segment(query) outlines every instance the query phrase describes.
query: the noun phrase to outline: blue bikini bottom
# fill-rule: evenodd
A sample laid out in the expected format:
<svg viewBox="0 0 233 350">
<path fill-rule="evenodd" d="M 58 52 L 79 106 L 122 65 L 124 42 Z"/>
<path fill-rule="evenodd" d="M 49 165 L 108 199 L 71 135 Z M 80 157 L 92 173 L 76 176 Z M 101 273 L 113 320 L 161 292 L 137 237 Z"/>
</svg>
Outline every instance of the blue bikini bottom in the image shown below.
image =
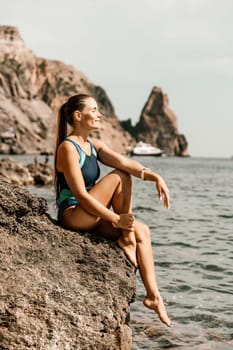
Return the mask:
<svg viewBox="0 0 233 350">
<path fill-rule="evenodd" d="M 63 212 L 64 212 L 64 210 L 71 206 L 79 204 L 78 203 L 78 201 L 74 198 L 68 198 L 64 199 L 59 205 L 58 212 L 58 220 L 60 220 Z"/>
</svg>

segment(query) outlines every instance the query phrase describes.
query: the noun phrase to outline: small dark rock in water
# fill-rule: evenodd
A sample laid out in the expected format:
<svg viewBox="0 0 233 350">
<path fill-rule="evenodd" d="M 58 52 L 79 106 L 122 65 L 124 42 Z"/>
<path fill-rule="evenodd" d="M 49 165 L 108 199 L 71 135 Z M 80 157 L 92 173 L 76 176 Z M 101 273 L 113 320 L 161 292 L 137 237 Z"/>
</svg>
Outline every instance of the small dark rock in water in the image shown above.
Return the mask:
<svg viewBox="0 0 233 350">
<path fill-rule="evenodd" d="M 87 233 L 81 234 L 63 229 L 47 215 L 47 204 L 44 199 L 34 197 L 25 189 L 0 181 L 0 276 L 1 280 L 0 293 L 0 349 L 16 350 L 37 349 L 49 350 L 56 349 L 103 350 L 118 349 L 127 350 L 131 349 L 132 341 L 131 329 L 128 325 L 129 317 L 129 305 L 133 300 L 135 292 L 135 275 L 134 270 L 121 250 L 112 242 Z"/>
</svg>

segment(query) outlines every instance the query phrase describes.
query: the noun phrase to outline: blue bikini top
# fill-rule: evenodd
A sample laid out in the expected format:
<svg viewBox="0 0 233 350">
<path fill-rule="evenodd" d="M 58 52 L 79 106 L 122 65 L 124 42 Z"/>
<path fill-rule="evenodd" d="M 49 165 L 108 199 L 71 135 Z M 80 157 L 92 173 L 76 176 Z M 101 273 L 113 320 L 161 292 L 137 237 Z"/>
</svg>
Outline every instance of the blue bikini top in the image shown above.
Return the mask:
<svg viewBox="0 0 233 350">
<path fill-rule="evenodd" d="M 98 155 L 96 150 L 93 144 L 89 141 L 91 148 L 91 155 L 87 155 L 78 144 L 73 140 L 69 138 L 65 138 L 64 141 L 68 141 L 72 143 L 75 147 L 80 157 L 79 162 L 81 170 L 84 180 L 86 189 L 89 190 L 92 188 L 99 177 L 100 173 L 100 169 L 98 163 Z M 65 179 L 65 177 L 63 173 L 59 173 L 59 177 L 60 187 L 61 191 L 59 197 L 59 202 L 64 199 L 62 197 L 62 192 L 65 193 L 68 191 L 62 191 L 69 189 L 68 185 Z"/>
</svg>

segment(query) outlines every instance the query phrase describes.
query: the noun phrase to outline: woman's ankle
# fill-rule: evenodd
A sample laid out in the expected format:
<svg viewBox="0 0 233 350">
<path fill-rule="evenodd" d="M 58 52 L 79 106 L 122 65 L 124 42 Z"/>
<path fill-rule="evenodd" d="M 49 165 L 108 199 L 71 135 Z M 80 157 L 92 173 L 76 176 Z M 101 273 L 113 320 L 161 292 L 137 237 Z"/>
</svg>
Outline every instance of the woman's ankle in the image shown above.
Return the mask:
<svg viewBox="0 0 233 350">
<path fill-rule="evenodd" d="M 152 301 L 157 301 L 162 298 L 159 292 L 160 291 L 155 291 L 147 293 L 146 298 L 147 299 L 151 300 Z"/>
</svg>

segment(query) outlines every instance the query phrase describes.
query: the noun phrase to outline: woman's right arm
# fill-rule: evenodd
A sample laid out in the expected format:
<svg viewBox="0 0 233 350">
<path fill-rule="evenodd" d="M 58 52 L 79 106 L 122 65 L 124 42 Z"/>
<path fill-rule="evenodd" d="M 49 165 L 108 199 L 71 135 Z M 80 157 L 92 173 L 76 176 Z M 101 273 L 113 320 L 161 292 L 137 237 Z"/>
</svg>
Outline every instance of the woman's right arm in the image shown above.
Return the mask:
<svg viewBox="0 0 233 350">
<path fill-rule="evenodd" d="M 132 214 L 118 214 L 110 210 L 88 193 L 85 187 L 85 185 L 81 170 L 79 164 L 79 156 L 76 150 L 72 144 L 67 142 L 63 142 L 58 149 L 57 158 L 57 162 L 56 167 L 58 171 L 63 173 L 65 177 L 67 183 L 71 191 L 83 209 L 94 216 L 99 217 L 103 219 L 112 223 L 114 227 L 116 227 L 128 230 L 132 230 Z"/>
</svg>

